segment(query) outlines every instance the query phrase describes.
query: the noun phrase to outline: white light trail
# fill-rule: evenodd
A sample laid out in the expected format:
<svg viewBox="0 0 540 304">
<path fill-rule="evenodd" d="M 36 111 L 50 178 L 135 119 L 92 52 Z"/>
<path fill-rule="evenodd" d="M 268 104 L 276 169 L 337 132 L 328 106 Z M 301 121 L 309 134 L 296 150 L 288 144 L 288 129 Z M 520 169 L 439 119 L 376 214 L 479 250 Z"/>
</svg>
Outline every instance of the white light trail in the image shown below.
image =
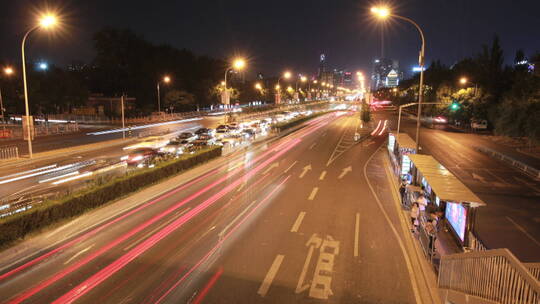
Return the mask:
<svg viewBox="0 0 540 304">
<path fill-rule="evenodd" d="M 86 135 L 100 135 L 116 133 L 123 132 L 123 131 L 136 130 L 154 127 L 167 125 L 181 123 L 195 121 L 201 120 L 204 118 L 193 118 L 189 119 L 180 120 L 165 122 L 146 125 L 134 126 L 129 128 L 125 128 L 115 129 L 103 131 L 87 133 Z"/>
<path fill-rule="evenodd" d="M 9 179 L 0 181 L 0 185 L 28 178 L 41 175 L 48 173 L 54 172 L 73 167 L 74 166 L 78 164 L 69 164 L 71 165 L 67 165 L 47 170 L 37 172 L 30 174 L 25 175 L 16 177 Z"/>
</svg>

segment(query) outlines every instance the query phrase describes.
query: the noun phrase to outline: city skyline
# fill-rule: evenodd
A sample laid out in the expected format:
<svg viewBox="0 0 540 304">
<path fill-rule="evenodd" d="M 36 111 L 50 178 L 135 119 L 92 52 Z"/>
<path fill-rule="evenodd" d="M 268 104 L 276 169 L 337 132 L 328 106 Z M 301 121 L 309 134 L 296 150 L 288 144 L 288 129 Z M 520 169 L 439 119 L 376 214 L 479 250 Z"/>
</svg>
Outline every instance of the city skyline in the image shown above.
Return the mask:
<svg viewBox="0 0 540 304">
<path fill-rule="evenodd" d="M 46 60 L 60 66 L 66 66 L 73 60 L 90 61 L 93 57 L 92 34 L 104 27 L 129 28 L 155 44 L 170 44 L 175 47 L 193 50 L 197 54 L 226 59 L 231 54 L 243 55 L 250 60 L 250 77 L 259 72 L 276 76 L 282 69 L 289 69 L 309 74 L 317 73 L 317 57 L 322 53 L 327 54 L 329 67 L 355 71 L 359 69 L 369 73 L 372 60 L 381 56 L 381 36 L 384 37 L 384 57 L 394 58 L 400 62 L 402 70 L 410 76 L 410 69 L 416 65 L 418 45 L 414 28 L 399 22 L 384 25 L 384 35 L 381 35 L 381 26 L 368 13 L 372 3 L 367 1 L 340 1 L 329 6 L 323 1 L 299 1 L 285 6 L 285 2 L 279 1 L 267 4 L 265 10 L 260 10 L 257 5 L 246 1 L 237 1 L 233 3 L 219 3 L 209 6 L 191 1 L 175 4 L 147 7 L 145 2 L 137 1 L 131 2 L 129 7 L 123 2 L 108 3 L 104 1 L 94 1 L 90 4 L 77 1 L 65 1 L 56 4 L 62 16 L 65 27 L 61 33 L 53 37 L 46 35 L 34 38 L 29 46 L 29 58 Z M 439 1 L 431 1 L 422 5 L 390 3 L 399 14 L 410 16 L 425 28 L 427 41 L 426 64 L 438 59 L 449 65 L 460 59 L 480 52 L 482 44 L 490 44 L 495 34 L 499 35 L 507 64 L 511 63 L 517 49 L 523 48 L 527 56 L 540 49 L 540 41 L 530 38 L 535 35 L 534 29 L 540 26 L 537 18 L 531 18 L 529 11 L 538 11 L 540 4 L 530 0 L 525 6 L 517 6 L 501 1 L 496 1 L 509 9 L 492 10 L 487 1 L 478 1 L 470 5 L 463 1 L 454 1 L 450 4 Z M 0 52 L 0 60 L 14 62 L 18 61 L 17 48 L 24 30 L 34 19 L 30 6 L 37 10 L 42 7 L 27 1 L 20 1 L 2 11 L 1 43 L 4 47 Z M 507 23 L 496 22 L 503 18 Z"/>
</svg>

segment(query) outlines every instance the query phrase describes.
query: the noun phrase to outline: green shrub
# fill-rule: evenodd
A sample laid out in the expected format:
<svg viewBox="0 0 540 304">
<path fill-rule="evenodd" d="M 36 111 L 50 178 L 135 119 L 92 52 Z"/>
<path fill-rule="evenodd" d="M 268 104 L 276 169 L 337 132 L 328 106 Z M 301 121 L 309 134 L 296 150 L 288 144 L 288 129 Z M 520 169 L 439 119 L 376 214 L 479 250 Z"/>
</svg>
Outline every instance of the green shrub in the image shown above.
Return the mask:
<svg viewBox="0 0 540 304">
<path fill-rule="evenodd" d="M 152 184 L 221 155 L 221 147 L 213 147 L 179 158 L 159 163 L 156 167 L 142 170 L 138 170 L 131 174 L 116 178 L 110 181 L 79 192 L 54 201 L 47 201 L 29 210 L 0 220 L 0 247 L 3 247 L 19 239 L 23 238 L 28 234 L 64 219 L 76 216 Z"/>
</svg>

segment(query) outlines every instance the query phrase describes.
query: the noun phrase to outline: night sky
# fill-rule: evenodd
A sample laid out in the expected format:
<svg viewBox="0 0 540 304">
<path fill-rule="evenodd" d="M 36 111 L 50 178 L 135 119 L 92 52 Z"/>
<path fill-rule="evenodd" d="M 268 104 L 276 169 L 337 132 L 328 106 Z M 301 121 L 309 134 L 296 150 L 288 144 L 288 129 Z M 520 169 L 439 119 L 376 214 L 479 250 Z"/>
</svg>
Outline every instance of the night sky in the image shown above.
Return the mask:
<svg viewBox="0 0 540 304">
<path fill-rule="evenodd" d="M 93 56 L 92 34 L 105 26 L 132 29 L 155 44 L 167 43 L 177 47 L 191 49 L 196 53 L 225 58 L 238 54 L 248 57 L 251 72 L 274 74 L 286 68 L 305 73 L 316 73 L 320 53 L 326 53 L 329 68 L 342 68 L 354 71 L 360 69 L 370 72 L 372 59 L 381 55 L 381 25 L 369 15 L 369 8 L 376 2 L 357 0 L 292 0 L 286 1 L 222 0 L 174 1 L 122 0 L 54 1 L 0 0 L 0 59 L 18 64 L 21 37 L 35 19 L 34 13 L 42 7 L 59 8 L 63 18 L 62 30 L 53 35 L 40 32 L 33 35 L 28 46 L 29 59 L 43 59 L 58 65 L 65 65 L 74 60 L 90 61 Z M 448 64 L 478 52 L 482 43 L 490 43 L 495 33 L 500 36 L 507 63 L 512 62 L 516 49 L 523 48 L 527 55 L 540 50 L 540 0 L 402 0 L 393 2 L 394 13 L 411 18 L 424 28 L 427 42 L 426 60 L 439 59 Z M 401 69 L 408 72 L 417 60 L 420 41 L 417 32 L 411 25 L 396 20 L 386 23 L 384 33 L 384 56 L 399 60 Z"/>
</svg>

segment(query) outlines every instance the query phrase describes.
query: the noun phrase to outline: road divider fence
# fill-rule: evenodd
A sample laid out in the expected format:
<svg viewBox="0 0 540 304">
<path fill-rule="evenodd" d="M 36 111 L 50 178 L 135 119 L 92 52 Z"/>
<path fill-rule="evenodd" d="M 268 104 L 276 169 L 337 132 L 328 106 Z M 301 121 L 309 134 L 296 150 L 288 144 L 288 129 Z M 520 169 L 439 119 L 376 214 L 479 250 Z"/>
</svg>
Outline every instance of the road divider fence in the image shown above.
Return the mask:
<svg viewBox="0 0 540 304">
<path fill-rule="evenodd" d="M 17 159 L 19 158 L 18 147 L 14 146 L 15 147 L 4 147 L 0 148 L 0 160 L 4 160 Z"/>
</svg>

